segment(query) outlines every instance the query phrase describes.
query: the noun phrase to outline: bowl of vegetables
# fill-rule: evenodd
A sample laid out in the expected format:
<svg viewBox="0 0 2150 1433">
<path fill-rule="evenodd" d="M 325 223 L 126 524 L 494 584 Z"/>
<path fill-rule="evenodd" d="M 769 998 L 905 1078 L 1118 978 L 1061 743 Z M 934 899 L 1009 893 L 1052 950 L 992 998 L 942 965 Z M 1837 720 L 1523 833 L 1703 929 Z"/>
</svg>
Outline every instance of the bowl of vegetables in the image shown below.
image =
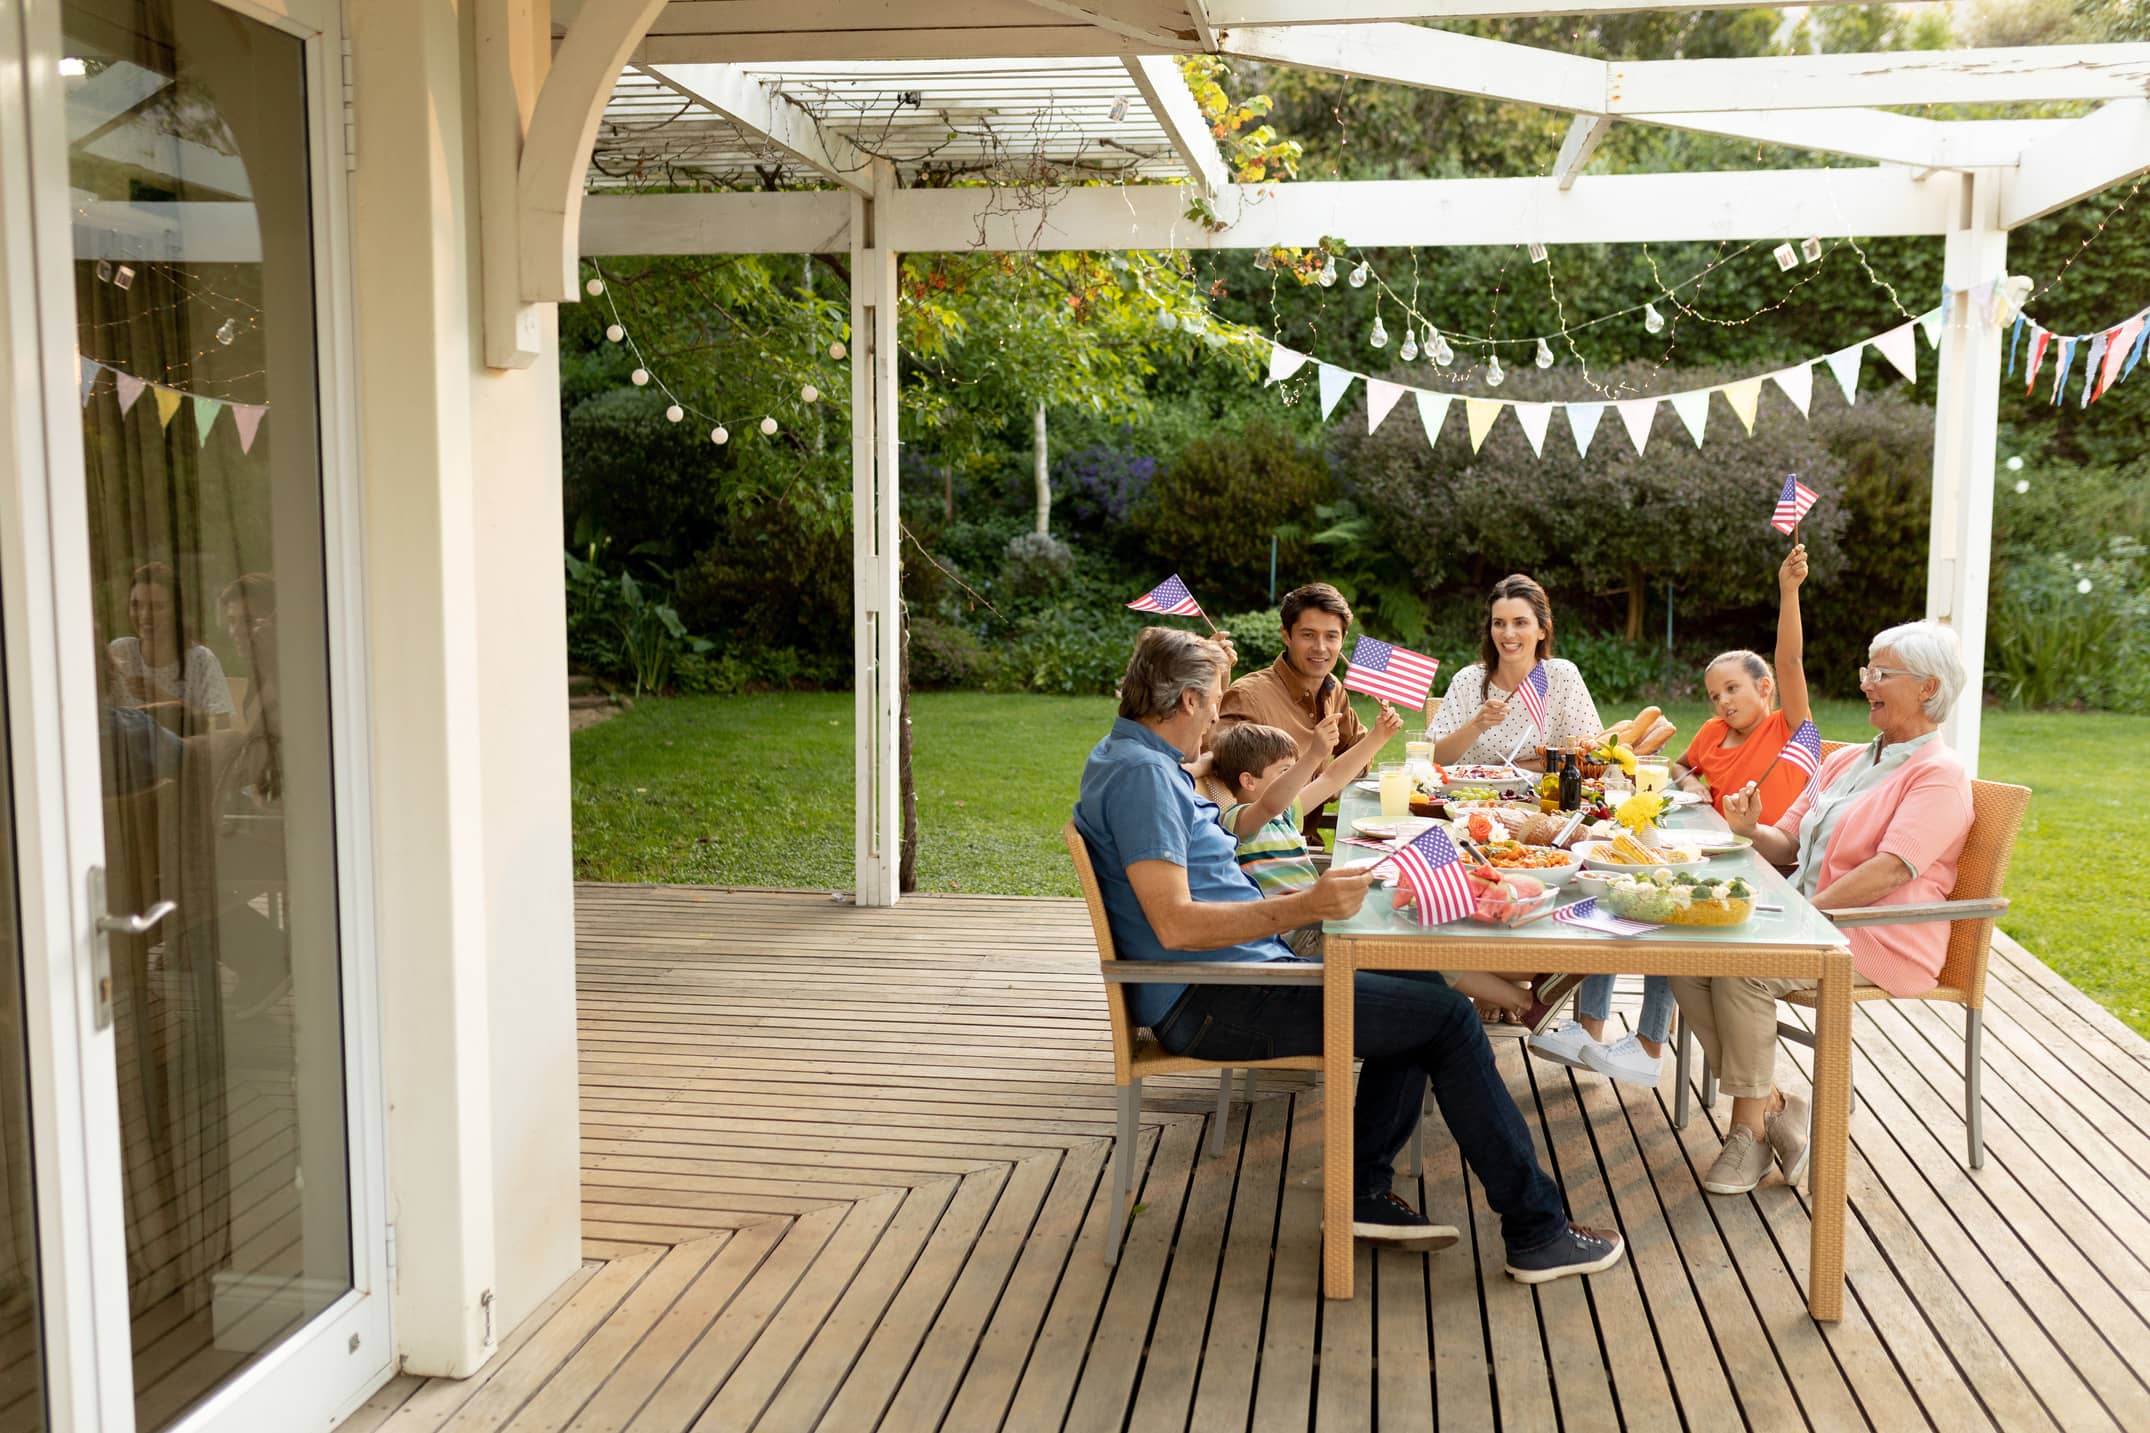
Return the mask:
<svg viewBox="0 0 2150 1433">
<path fill-rule="evenodd" d="M 1675 873 L 1661 869 L 1641 876 L 1609 876 L 1602 901 L 1613 914 L 1631 919 L 1690 926 L 1731 926 L 1743 923 L 1752 915 L 1755 904 L 1754 890 L 1744 879 L 1716 880 L 1700 879 L 1688 872 Z"/>
</svg>

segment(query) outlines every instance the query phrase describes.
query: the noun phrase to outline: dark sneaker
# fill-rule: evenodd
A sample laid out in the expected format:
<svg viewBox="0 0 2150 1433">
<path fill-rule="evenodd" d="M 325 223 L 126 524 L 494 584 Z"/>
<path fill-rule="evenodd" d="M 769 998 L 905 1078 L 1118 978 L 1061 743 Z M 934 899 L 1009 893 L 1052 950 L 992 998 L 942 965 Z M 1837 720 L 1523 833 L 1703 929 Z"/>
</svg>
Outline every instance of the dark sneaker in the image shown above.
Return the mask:
<svg viewBox="0 0 2150 1433">
<path fill-rule="evenodd" d="M 1394 1193 L 1390 1192 L 1374 1197 L 1358 1197 L 1354 1203 L 1352 1231 L 1354 1238 L 1389 1247 L 1408 1250 L 1433 1251 L 1448 1248 L 1460 1240 L 1460 1231 L 1452 1226 L 1434 1224 Z"/>
<path fill-rule="evenodd" d="M 1552 1024 L 1557 1014 L 1569 997 L 1586 977 L 1580 975 L 1563 973 L 1537 976 L 1532 983 L 1534 1003 L 1517 1021 L 1535 1035 L 1543 1034 Z"/>
<path fill-rule="evenodd" d="M 1564 1277 L 1595 1274 L 1610 1268 L 1623 1257 L 1624 1241 L 1617 1232 L 1571 1225 L 1563 1234 L 1546 1245 L 1530 1251 L 1508 1253 L 1505 1266 L 1507 1274 L 1516 1281 L 1528 1284 L 1544 1283 Z"/>
</svg>

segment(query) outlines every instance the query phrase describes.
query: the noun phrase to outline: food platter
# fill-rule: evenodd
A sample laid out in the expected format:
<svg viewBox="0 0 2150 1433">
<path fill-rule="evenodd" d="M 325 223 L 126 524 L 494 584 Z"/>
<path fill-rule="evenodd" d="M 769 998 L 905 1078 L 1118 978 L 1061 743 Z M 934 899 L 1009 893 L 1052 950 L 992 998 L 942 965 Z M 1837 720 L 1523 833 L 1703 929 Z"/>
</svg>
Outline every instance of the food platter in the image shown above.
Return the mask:
<svg viewBox="0 0 2150 1433">
<path fill-rule="evenodd" d="M 1513 789 L 1534 793 L 1539 774 L 1508 765 L 1460 764 L 1445 767 L 1430 763 L 1430 773 L 1420 775 L 1419 785 L 1427 790 L 1444 794 L 1460 790 L 1491 790 L 1497 792 Z"/>
<path fill-rule="evenodd" d="M 1685 857 L 1679 860 L 1665 859 L 1646 864 L 1615 859 L 1612 855 L 1612 843 L 1604 841 L 1578 842 L 1574 849 L 1587 868 L 1596 871 L 1633 874 L 1661 869 L 1676 872 L 1707 869 L 1708 857 L 1696 848 L 1668 848 L 1662 855 Z"/>
</svg>

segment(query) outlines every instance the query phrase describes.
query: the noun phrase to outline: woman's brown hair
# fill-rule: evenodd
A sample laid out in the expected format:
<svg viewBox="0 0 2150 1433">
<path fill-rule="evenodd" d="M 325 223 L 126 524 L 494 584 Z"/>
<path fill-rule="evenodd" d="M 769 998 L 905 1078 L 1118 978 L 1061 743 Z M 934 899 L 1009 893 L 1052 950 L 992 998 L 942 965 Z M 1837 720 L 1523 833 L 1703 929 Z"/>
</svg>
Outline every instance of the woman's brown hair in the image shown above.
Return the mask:
<svg viewBox="0 0 2150 1433">
<path fill-rule="evenodd" d="M 1499 654 L 1491 634 L 1492 607 L 1499 601 L 1511 599 L 1523 600 L 1529 605 L 1542 631 L 1536 654 L 1541 661 L 1553 655 L 1553 621 L 1548 597 L 1541 585 L 1526 574 L 1512 574 L 1495 584 L 1487 598 L 1485 623 L 1482 630 L 1479 660 L 1488 677 L 1498 669 Z"/>
</svg>

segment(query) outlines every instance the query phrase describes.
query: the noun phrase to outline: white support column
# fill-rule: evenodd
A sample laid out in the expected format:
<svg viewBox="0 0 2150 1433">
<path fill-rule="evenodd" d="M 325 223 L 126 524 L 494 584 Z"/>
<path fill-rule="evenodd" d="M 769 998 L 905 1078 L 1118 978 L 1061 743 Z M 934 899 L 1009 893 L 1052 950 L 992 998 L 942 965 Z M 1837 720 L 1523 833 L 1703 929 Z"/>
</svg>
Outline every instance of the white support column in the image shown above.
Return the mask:
<svg viewBox="0 0 2150 1433">
<path fill-rule="evenodd" d="M 897 453 L 899 395 L 896 332 L 898 254 L 884 242 L 883 222 L 896 187 L 893 166 L 878 159 L 871 164 L 871 193 L 852 196 L 851 243 L 851 332 L 855 665 L 855 901 L 860 906 L 891 906 L 897 901 L 901 825 L 898 782 L 900 595 L 899 587 Z"/>
<path fill-rule="evenodd" d="M 1977 772 L 1990 568 L 1993 496 L 2003 332 L 1966 301 L 1953 304 L 1940 341 L 1926 615 L 1952 626 L 1962 639 L 1968 682 L 1944 730 L 1944 737 L 1973 773 Z M 1958 293 L 2005 278 L 2007 235 L 2000 222 L 2001 176 L 1984 171 L 1962 178 L 1962 207 L 1945 240 L 1944 282 Z"/>
</svg>

